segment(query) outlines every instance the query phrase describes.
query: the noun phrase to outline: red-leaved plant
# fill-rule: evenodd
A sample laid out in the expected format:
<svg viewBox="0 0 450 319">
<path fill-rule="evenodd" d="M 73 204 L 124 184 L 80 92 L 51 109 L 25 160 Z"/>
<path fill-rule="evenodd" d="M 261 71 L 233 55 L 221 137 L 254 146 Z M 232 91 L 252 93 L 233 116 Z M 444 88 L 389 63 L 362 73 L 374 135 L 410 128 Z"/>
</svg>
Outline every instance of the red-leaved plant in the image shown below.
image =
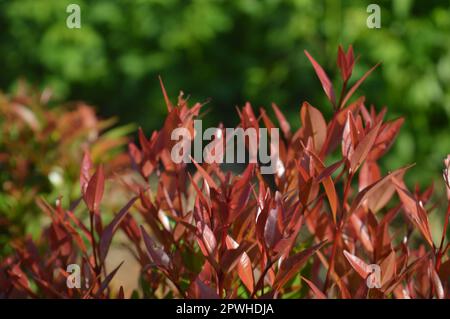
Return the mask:
<svg viewBox="0 0 450 319">
<path fill-rule="evenodd" d="M 248 164 L 240 176 L 224 170 L 219 164 L 197 164 L 192 171 L 183 163 L 175 164 L 170 155 L 174 142 L 170 137 L 175 128 L 184 127 L 193 132 L 193 123 L 203 106 L 198 103 L 190 107 L 181 93 L 176 104 L 172 104 L 163 86 L 168 115 L 161 130 L 153 133 L 149 139 L 139 130 L 139 145 L 129 144 L 129 153 L 139 178 L 123 182 L 133 195 L 129 202 L 106 225 L 101 205 L 104 195 L 105 178 L 101 165 L 94 173 L 89 154 L 85 154 L 81 167 L 80 179 L 82 198 L 66 210 L 58 200 L 55 207 L 43 202 L 41 206 L 51 218 L 51 224 L 43 233 L 38 244 L 28 239 L 16 244 L 16 253 L 0 263 L 0 297 L 113 298 L 127 297 L 123 286 L 117 289 L 111 283 L 121 264 L 113 269 L 106 269 L 105 262 L 116 234 L 121 230 L 128 239 L 126 243 L 140 266 L 141 290 L 132 296 L 166 298 L 448 298 L 450 267 L 446 234 L 450 212 L 450 203 L 447 207 L 442 233 L 432 236 L 427 215 L 436 208 L 430 201 L 433 189 L 410 191 L 402 180 L 410 166 L 397 169 L 383 176 L 377 162 L 390 148 L 404 120 L 384 121 L 385 108 L 378 113 L 373 106 L 366 108 L 364 96 L 350 102 L 356 90 L 375 68 L 371 69 L 350 87 L 350 80 L 355 61 L 352 46 L 345 53 L 340 46 L 338 53 L 338 65 L 342 78 L 342 89 L 338 99 L 331 82 L 322 67 L 305 51 L 334 110 L 334 116 L 327 123 L 319 109 L 304 101 L 300 109 L 301 128 L 293 133 L 279 106 L 271 105 L 283 135 L 279 149 L 280 162 L 276 174 L 262 175 L 258 164 Z M 248 102 L 239 112 L 241 128 L 277 127 L 262 108 L 258 117 Z M 81 264 L 82 274 L 89 284 L 76 288 L 68 288 L 66 267 L 70 264 Z M 444 180 L 450 202 L 450 155 L 445 161 Z M 83 201 L 89 212 L 89 220 L 83 220 L 74 210 Z"/>
</svg>

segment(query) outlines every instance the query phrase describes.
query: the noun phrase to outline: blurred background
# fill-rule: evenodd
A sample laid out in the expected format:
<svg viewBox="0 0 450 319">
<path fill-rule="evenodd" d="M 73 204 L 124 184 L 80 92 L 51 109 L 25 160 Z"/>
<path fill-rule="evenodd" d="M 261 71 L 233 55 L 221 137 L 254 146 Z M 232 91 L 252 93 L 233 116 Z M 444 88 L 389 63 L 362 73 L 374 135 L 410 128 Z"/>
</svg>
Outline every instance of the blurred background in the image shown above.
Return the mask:
<svg viewBox="0 0 450 319">
<path fill-rule="evenodd" d="M 333 0 L 244 0 L 240 1 L 220 0 L 98 0 L 94 1 L 70 0 L 2 0 L 0 4 L 0 44 L 1 60 L 0 89 L 7 92 L 15 89 L 20 78 L 41 89 L 48 87 L 53 88 L 55 101 L 80 100 L 95 106 L 100 117 L 118 116 L 119 121 L 116 125 L 135 123 L 147 132 L 160 127 L 165 114 L 165 107 L 157 78 L 160 74 L 173 101 L 181 89 L 194 101 L 209 100 L 207 122 L 213 125 L 220 121 L 233 126 L 237 119 L 235 106 L 250 101 L 255 108 L 276 102 L 289 116 L 292 125 L 298 128 L 300 103 L 306 100 L 326 114 L 331 115 L 331 108 L 325 99 L 320 83 L 302 50 L 307 49 L 326 70 L 332 79 L 339 80 L 336 65 L 337 46 L 352 44 L 360 58 L 352 79 L 358 78 L 379 60 L 383 64 L 365 82 L 359 92 L 379 109 L 385 105 L 389 107 L 388 118 L 405 116 L 406 122 L 393 149 L 383 163 L 385 170 L 415 162 L 414 176 L 408 175 L 407 179 L 422 182 L 440 177 L 443 156 L 450 152 L 450 2 L 446 0 L 415 1 L 411 0 L 377 1 L 381 8 L 381 29 L 370 29 L 366 27 L 367 7 L 373 1 Z M 68 3 L 78 3 L 81 8 L 81 29 L 67 29 L 66 24 Z"/>
</svg>

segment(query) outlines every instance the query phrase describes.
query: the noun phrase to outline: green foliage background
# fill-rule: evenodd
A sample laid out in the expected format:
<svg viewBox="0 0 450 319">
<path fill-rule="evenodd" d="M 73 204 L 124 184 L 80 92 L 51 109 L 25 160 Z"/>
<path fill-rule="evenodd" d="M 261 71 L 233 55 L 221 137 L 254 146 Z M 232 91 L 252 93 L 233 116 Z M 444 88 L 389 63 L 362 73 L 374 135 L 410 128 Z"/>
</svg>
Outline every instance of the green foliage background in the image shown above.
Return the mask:
<svg viewBox="0 0 450 319">
<path fill-rule="evenodd" d="M 421 1 L 415 0 L 377 1 L 381 8 L 381 29 L 368 29 L 366 6 L 373 1 L 337 0 L 244 0 L 240 1 L 222 0 L 97 0 L 93 1 L 39 0 L 0 1 L 0 44 L 1 60 L 0 88 L 7 90 L 14 86 L 18 77 L 23 77 L 39 86 L 51 86 L 59 100 L 73 99 L 84 100 L 97 106 L 103 116 L 118 115 L 123 123 L 134 122 L 148 131 L 161 126 L 165 109 L 156 75 L 162 76 L 170 95 L 174 98 L 181 89 L 195 101 L 211 98 L 208 118 L 211 124 L 218 120 L 234 124 L 236 117 L 235 106 L 251 100 L 254 107 L 267 106 L 274 100 L 289 116 L 292 124 L 298 125 L 298 110 L 301 102 L 307 100 L 329 115 L 331 110 L 312 68 L 303 53 L 306 48 L 325 68 L 332 78 L 337 79 L 338 73 L 335 64 L 338 44 L 353 44 L 356 53 L 361 55 L 354 76 L 354 80 L 378 61 L 384 62 L 366 82 L 361 90 L 376 107 L 389 106 L 389 117 L 406 116 L 406 123 L 393 150 L 384 163 L 384 167 L 392 169 L 410 162 L 417 162 L 413 180 L 438 177 L 444 155 L 450 152 L 449 120 L 450 116 L 450 5 L 448 0 Z M 70 2 L 81 5 L 82 29 L 71 30 L 66 27 L 66 7 Z"/>
</svg>

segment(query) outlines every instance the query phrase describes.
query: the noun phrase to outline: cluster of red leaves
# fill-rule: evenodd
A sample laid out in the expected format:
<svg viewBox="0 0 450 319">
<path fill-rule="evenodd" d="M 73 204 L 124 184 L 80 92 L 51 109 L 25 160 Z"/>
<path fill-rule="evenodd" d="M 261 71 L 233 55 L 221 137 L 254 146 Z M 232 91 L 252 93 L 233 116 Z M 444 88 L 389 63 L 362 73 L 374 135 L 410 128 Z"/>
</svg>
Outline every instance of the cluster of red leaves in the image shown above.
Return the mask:
<svg viewBox="0 0 450 319">
<path fill-rule="evenodd" d="M 318 109 L 306 102 L 300 108 L 301 128 L 294 133 L 278 106 L 272 107 L 282 132 L 276 175 L 262 175 L 258 164 L 249 164 L 240 175 L 225 172 L 219 164 L 194 164 L 194 170 L 190 171 L 186 164 L 173 163 L 170 154 L 173 144 L 169 136 L 175 128 L 184 127 L 193 132 L 193 122 L 203 106 L 199 103 L 190 108 L 181 93 L 175 106 L 162 88 L 169 113 L 160 131 L 154 132 L 149 139 L 139 130 L 139 145 L 129 144 L 129 155 L 141 178 L 125 184 L 135 195 L 107 225 L 103 225 L 101 204 L 105 181 L 102 166 L 93 173 L 89 153 L 84 156 L 80 177 L 82 199 L 89 211 L 89 224 L 85 225 L 73 212 L 75 206 L 65 211 L 58 202 L 55 207 L 42 205 L 53 221 L 44 234 L 50 248 L 42 252 L 29 240 L 16 247 L 17 253 L 0 263 L 0 294 L 4 297 L 26 296 L 102 298 L 125 296 L 122 286 L 117 293 L 112 291 L 110 282 L 120 266 L 111 271 L 105 270 L 105 262 L 115 233 L 121 229 L 129 239 L 129 246 L 141 267 L 141 280 L 146 283 L 142 296 L 196 298 L 278 298 L 282 297 L 343 298 L 449 298 L 450 262 L 446 234 L 450 210 L 449 203 L 439 244 L 434 242 L 427 216 L 436 207 L 429 203 L 433 189 L 409 191 L 402 179 L 409 167 L 399 168 L 383 177 L 377 162 L 390 148 L 404 120 L 384 121 L 385 109 L 378 114 L 373 106 L 366 108 L 363 96 L 350 104 L 350 97 L 373 69 L 369 71 L 347 90 L 355 61 L 351 47 L 346 53 L 339 47 L 338 62 L 343 81 L 341 94 L 338 101 L 330 80 L 319 64 L 306 52 L 335 111 L 328 123 Z M 239 110 L 241 128 L 265 126 L 271 128 L 276 126 L 262 108 L 258 118 L 249 103 Z M 78 289 L 67 289 L 65 266 L 71 263 L 80 263 L 89 284 Z M 366 280 L 372 273 L 372 263 L 381 268 L 380 288 L 369 288 Z M 450 201 L 450 156 L 445 161 L 444 177 Z M 157 186 L 152 188 L 151 180 L 156 176 Z"/>
<path fill-rule="evenodd" d="M 38 185 L 29 185 L 25 187 L 38 173 L 46 177 L 57 164 L 63 171 L 78 166 L 83 153 L 83 149 L 90 147 L 94 161 L 108 161 L 109 170 L 117 170 L 122 166 L 128 166 L 129 162 L 126 154 L 118 154 L 117 150 L 129 141 L 126 136 L 117 136 L 113 139 L 102 133 L 114 123 L 114 119 L 103 121 L 98 119 L 93 108 L 81 102 L 50 107 L 51 91 L 45 90 L 41 93 L 36 93 L 24 83 L 21 82 L 17 91 L 12 97 L 0 94 L 0 130 L 2 137 L 0 141 L 0 162 L 11 176 L 6 191 L 15 194 L 26 188 L 33 189 L 34 194 L 42 192 L 35 189 Z M 22 146 L 19 152 L 12 152 L 18 145 Z"/>
</svg>

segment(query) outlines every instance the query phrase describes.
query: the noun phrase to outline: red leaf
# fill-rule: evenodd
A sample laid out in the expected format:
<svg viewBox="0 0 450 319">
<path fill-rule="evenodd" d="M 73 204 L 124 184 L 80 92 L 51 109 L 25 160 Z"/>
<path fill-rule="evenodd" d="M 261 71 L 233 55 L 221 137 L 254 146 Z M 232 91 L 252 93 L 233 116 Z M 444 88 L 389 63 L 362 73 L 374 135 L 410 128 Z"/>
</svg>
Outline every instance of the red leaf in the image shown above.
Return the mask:
<svg viewBox="0 0 450 319">
<path fill-rule="evenodd" d="M 92 167 L 92 162 L 89 151 L 87 149 L 84 153 L 81 165 L 80 172 L 80 182 L 81 192 L 83 195 L 86 191 L 87 186 L 90 178 L 90 174 L 89 172 Z"/>
<path fill-rule="evenodd" d="M 325 192 L 329 201 L 330 206 L 334 222 L 336 223 L 336 219 L 337 211 L 339 204 L 339 203 L 335 188 L 335 187 L 332 179 L 330 175 L 329 177 L 324 179 L 322 183 L 325 189 Z"/>
<path fill-rule="evenodd" d="M 203 282 L 203 281 L 198 278 L 196 278 L 194 282 L 191 285 L 189 289 L 190 298 L 205 299 L 220 299 L 219 295 L 215 292 L 216 291 L 204 283 Z"/>
<path fill-rule="evenodd" d="M 165 88 L 161 77 L 159 75 L 159 78 L 161 89 L 163 93 L 164 99 L 169 113 L 170 112 L 171 112 L 173 108 L 173 106 L 169 99 Z"/>
<path fill-rule="evenodd" d="M 434 248 L 434 246 L 429 226 L 428 217 L 426 212 L 421 203 L 417 201 L 409 191 L 405 189 L 404 184 L 400 182 L 395 178 L 393 178 L 393 183 L 402 203 L 407 216 L 412 222 L 420 231 L 430 246 Z"/>
<path fill-rule="evenodd" d="M 102 293 L 109 285 L 111 281 L 117 272 L 124 262 L 123 260 L 111 273 L 107 275 L 103 282 L 101 284 L 99 289 L 96 293 L 94 297 L 95 298 L 99 298 Z"/>
<path fill-rule="evenodd" d="M 171 267 L 171 261 L 169 256 L 160 245 L 159 245 L 150 237 L 142 226 L 140 226 L 142 237 L 143 235 L 145 246 L 146 246 L 148 255 L 153 263 L 158 267 L 162 269 L 168 271 Z"/>
<path fill-rule="evenodd" d="M 100 245 L 99 250 L 99 255 L 101 263 L 103 263 L 105 259 L 109 249 L 113 236 L 123 219 L 126 215 L 131 207 L 137 199 L 137 197 L 134 197 L 126 204 L 114 218 L 108 226 L 102 232 L 99 245 Z"/>
<path fill-rule="evenodd" d="M 388 225 L 389 223 L 383 220 L 378 226 L 376 230 L 374 248 L 374 254 L 375 260 L 378 260 L 389 253 L 392 249 L 392 240 L 389 234 Z M 398 209 L 391 210 L 389 214 L 392 216 L 398 212 L 400 208 L 396 208 Z"/>
<path fill-rule="evenodd" d="M 237 242 L 235 242 L 230 236 L 226 236 L 226 244 L 228 249 L 233 249 L 231 250 L 235 252 L 233 254 L 239 258 L 237 262 L 237 268 L 239 277 L 250 292 L 253 293 L 254 287 L 254 277 L 251 260 L 245 250 L 248 250 L 248 245 L 241 243 L 239 246 Z"/>
<path fill-rule="evenodd" d="M 191 161 L 193 162 L 199 172 L 205 180 L 209 185 L 211 187 L 218 191 L 219 189 L 218 185 L 217 185 L 213 179 L 205 170 L 201 165 L 200 165 L 190 156 Z"/>
<path fill-rule="evenodd" d="M 375 162 L 371 160 L 367 159 L 362 166 L 358 176 L 359 178 L 359 190 L 361 190 L 374 183 L 381 179 L 381 173 L 379 167 L 376 162 Z"/>
<path fill-rule="evenodd" d="M 310 257 L 325 244 L 326 240 L 322 242 L 304 250 L 294 255 L 289 257 L 282 262 L 280 267 L 275 278 L 273 289 L 278 290 L 296 274 L 297 274 L 300 268 L 308 259 Z"/>
<path fill-rule="evenodd" d="M 141 127 L 139 127 L 138 130 L 138 135 L 139 143 L 144 153 L 144 154 L 148 154 L 150 152 L 151 148 L 150 142 L 147 139 Z"/>
<path fill-rule="evenodd" d="M 320 174 L 316 177 L 316 182 L 319 183 L 323 181 L 324 179 L 329 177 L 344 163 L 344 159 L 334 163 L 322 170 Z"/>
<path fill-rule="evenodd" d="M 340 106 L 341 109 L 347 102 L 351 97 L 356 90 L 364 81 L 370 74 L 375 68 L 379 66 L 379 63 L 377 63 L 377 64 L 364 74 L 353 86 L 347 93 Z"/>
<path fill-rule="evenodd" d="M 399 132 L 404 121 L 403 117 L 392 122 L 384 124 L 381 128 L 373 148 L 370 152 L 368 156 L 371 160 L 377 160 L 387 152 L 394 142 L 396 137 Z"/>
<path fill-rule="evenodd" d="M 264 124 L 268 130 L 270 132 L 272 128 L 275 128 L 275 126 L 268 116 L 267 115 L 266 111 L 262 108 L 260 108 L 260 113 L 263 120 Z"/>
<path fill-rule="evenodd" d="M 217 246 L 217 242 L 214 234 L 207 224 L 203 224 L 199 221 L 197 224 L 197 229 L 199 233 L 199 235 L 198 242 L 203 254 L 206 256 L 211 256 L 213 255 L 215 251 Z"/>
<path fill-rule="evenodd" d="M 358 239 L 360 240 L 367 252 L 372 253 L 374 249 L 366 226 L 357 215 L 358 214 L 351 214 L 350 217 L 350 221 L 353 228 Z"/>
<path fill-rule="evenodd" d="M 84 199 L 87 206 L 90 212 L 98 213 L 101 200 L 102 200 L 104 189 L 104 183 L 105 179 L 102 165 L 100 165 L 98 169 L 92 177 L 89 182 L 84 195 Z"/>
<path fill-rule="evenodd" d="M 344 254 L 346 258 L 355 271 L 364 279 L 365 279 L 371 274 L 371 270 L 368 264 L 367 264 L 362 260 L 361 259 L 345 250 L 344 249 Z"/>
<path fill-rule="evenodd" d="M 437 273 L 431 260 L 429 262 L 429 270 L 431 274 L 431 278 L 435 295 L 438 299 L 443 299 L 445 298 L 445 294 L 442 282 L 441 281 L 438 274 Z"/>
<path fill-rule="evenodd" d="M 129 143 L 128 148 L 129 154 L 133 161 L 136 165 L 140 165 L 142 160 L 142 156 L 140 151 L 134 143 Z"/>
<path fill-rule="evenodd" d="M 334 183 L 331 176 L 330 176 L 322 178 L 322 183 L 325 189 L 326 194 L 329 201 L 330 206 L 334 222 L 336 223 L 336 217 L 337 211 L 339 204 L 339 202 L 335 188 Z M 315 163 L 316 170 L 319 175 L 323 175 L 321 173 L 326 170 L 325 166 L 319 158 L 312 152 L 308 151 L 308 152 L 312 157 L 314 159 Z"/>
<path fill-rule="evenodd" d="M 347 119 L 344 127 L 342 141 L 342 152 L 343 156 L 350 159 L 352 157 L 356 147 L 358 144 L 362 136 L 362 132 L 360 132 L 357 128 L 354 117 L 353 118 L 353 113 L 349 111 L 347 114 Z"/>
<path fill-rule="evenodd" d="M 359 167 L 363 162 L 366 158 L 374 143 L 381 125 L 380 121 L 375 127 L 370 130 L 366 136 L 360 141 L 355 149 L 353 154 L 350 160 L 350 169 L 352 173 L 356 172 Z"/>
<path fill-rule="evenodd" d="M 348 116 L 349 112 L 355 113 L 360 109 L 364 102 L 365 98 L 362 96 L 354 102 L 347 107 L 335 113 L 331 122 L 329 123 L 327 131 L 327 138 L 324 144 L 324 146 L 320 155 L 323 156 L 331 153 L 342 141 L 343 132 Z"/>
<path fill-rule="evenodd" d="M 327 75 L 323 69 L 305 49 L 304 52 L 306 56 L 307 56 L 314 68 L 316 73 L 329 100 L 332 104 L 334 107 L 336 104 L 335 96 L 332 84 Z"/>
<path fill-rule="evenodd" d="M 280 224 L 278 223 L 279 213 L 280 208 L 278 202 L 276 208 L 270 208 L 268 211 L 266 222 L 264 228 L 264 240 L 267 246 L 267 248 L 273 248 L 276 244 L 281 238 L 281 233 Z"/>
<path fill-rule="evenodd" d="M 302 276 L 300 277 L 305 281 L 312 291 L 318 300 L 319 299 L 327 299 L 327 296 L 312 282 L 306 278 Z"/>
<path fill-rule="evenodd" d="M 291 135 L 290 126 L 289 122 L 286 119 L 283 114 L 280 110 L 278 106 L 274 103 L 272 103 L 272 107 L 274 111 L 280 125 L 280 127 L 286 139 L 289 139 Z"/>
<path fill-rule="evenodd" d="M 341 72 L 342 79 L 345 81 L 347 79 L 346 72 L 346 56 L 343 50 L 341 45 L 339 45 L 338 50 L 338 57 L 337 64 Z"/>
<path fill-rule="evenodd" d="M 255 164 L 249 164 L 244 172 L 237 182 L 234 183 L 231 194 L 231 199 L 229 205 L 229 214 L 228 218 L 230 222 L 236 219 L 239 215 L 246 207 L 248 201 L 250 197 L 252 187 L 251 180 L 254 176 L 254 172 Z"/>
<path fill-rule="evenodd" d="M 317 154 L 319 154 L 325 141 L 327 133 L 327 126 L 322 114 L 318 109 L 312 106 L 308 102 L 304 102 L 301 108 L 300 114 L 301 120 L 303 126 L 304 136 L 305 142 L 310 136 L 312 139 L 314 144 L 314 148 Z"/>
<path fill-rule="evenodd" d="M 358 193 L 352 204 L 349 214 L 353 213 L 361 204 L 368 208 L 372 211 L 375 212 L 382 208 L 387 203 L 394 193 L 395 189 L 392 183 L 392 177 L 402 179 L 407 169 L 409 169 L 412 165 L 399 169 L 389 174 L 380 180 L 370 185 Z"/>
<path fill-rule="evenodd" d="M 407 275 L 415 270 L 422 262 L 426 261 L 428 254 L 427 254 L 416 259 L 406 267 L 406 268 L 401 274 L 396 277 L 394 281 L 389 284 L 389 287 L 383 292 L 387 295 L 389 295 L 395 288 Z"/>
<path fill-rule="evenodd" d="M 348 80 L 351 76 L 354 64 L 354 60 L 353 49 L 351 45 L 350 45 L 346 55 L 341 46 L 339 46 L 338 51 L 338 59 L 337 63 L 339 68 L 340 69 L 342 78 L 344 81 L 348 81 Z"/>
<path fill-rule="evenodd" d="M 395 251 L 391 251 L 391 253 L 382 261 L 380 265 L 381 271 L 381 286 L 385 286 L 390 280 L 396 276 L 397 270 L 396 259 L 396 255 Z"/>
</svg>

